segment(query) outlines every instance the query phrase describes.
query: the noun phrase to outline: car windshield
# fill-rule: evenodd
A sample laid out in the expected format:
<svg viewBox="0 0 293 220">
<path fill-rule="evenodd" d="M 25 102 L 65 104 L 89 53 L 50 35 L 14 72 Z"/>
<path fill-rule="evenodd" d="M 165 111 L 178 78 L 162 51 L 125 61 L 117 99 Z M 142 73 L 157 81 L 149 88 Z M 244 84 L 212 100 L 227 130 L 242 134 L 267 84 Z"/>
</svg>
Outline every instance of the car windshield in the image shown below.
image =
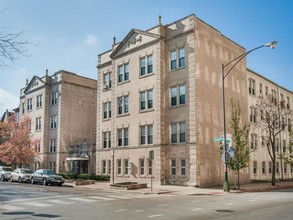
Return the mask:
<svg viewBox="0 0 293 220">
<path fill-rule="evenodd" d="M 2 170 L 5 171 L 13 171 L 13 169 L 8 167 L 3 167 Z"/>
<path fill-rule="evenodd" d="M 20 170 L 20 173 L 28 174 L 32 173 L 31 170 Z"/>
<path fill-rule="evenodd" d="M 46 175 L 55 175 L 55 172 L 50 170 L 45 170 L 42 172 Z"/>
</svg>

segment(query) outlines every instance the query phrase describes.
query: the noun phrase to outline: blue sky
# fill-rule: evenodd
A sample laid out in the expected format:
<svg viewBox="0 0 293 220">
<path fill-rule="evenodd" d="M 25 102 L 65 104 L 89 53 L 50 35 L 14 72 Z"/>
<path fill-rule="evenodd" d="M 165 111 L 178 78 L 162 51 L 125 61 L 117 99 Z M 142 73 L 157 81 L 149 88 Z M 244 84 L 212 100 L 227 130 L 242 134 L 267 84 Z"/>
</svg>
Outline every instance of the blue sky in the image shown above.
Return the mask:
<svg viewBox="0 0 293 220">
<path fill-rule="evenodd" d="M 122 40 L 132 28 L 145 30 L 157 25 L 158 18 L 161 14 L 163 24 L 167 24 L 193 13 L 198 17 L 221 32 L 229 38 L 249 50 L 265 43 L 275 40 L 279 43 L 277 48 L 273 50 L 266 48 L 255 51 L 247 57 L 247 66 L 293 92 L 293 1 L 288 0 L 161 0 L 34 0 L 0 0 L 0 11 L 5 9 L 0 15 L 0 25 L 1 31 L 14 33 L 24 30 L 24 38 L 39 45 L 29 47 L 29 57 L 22 57 L 13 64 L 10 63 L 11 68 L 0 68 L 0 115 L 7 109 L 16 108 L 19 102 L 19 91 L 25 85 L 26 79 L 31 79 L 34 75 L 43 76 L 47 68 L 50 75 L 59 70 L 64 69 L 91 78 L 97 79 L 97 55 L 111 48 L 113 36 L 116 36 L 118 42 Z"/>
</svg>

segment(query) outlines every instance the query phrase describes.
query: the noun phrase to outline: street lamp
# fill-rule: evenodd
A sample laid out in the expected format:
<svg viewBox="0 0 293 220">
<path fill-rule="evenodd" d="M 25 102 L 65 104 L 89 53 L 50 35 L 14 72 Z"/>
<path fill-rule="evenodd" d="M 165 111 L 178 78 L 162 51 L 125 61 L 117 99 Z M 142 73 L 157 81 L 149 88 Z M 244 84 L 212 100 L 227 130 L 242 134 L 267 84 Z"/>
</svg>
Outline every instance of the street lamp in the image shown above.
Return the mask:
<svg viewBox="0 0 293 220">
<path fill-rule="evenodd" d="M 227 76 L 236 65 L 245 57 L 252 52 L 258 49 L 265 47 L 269 47 L 273 49 L 277 46 L 277 41 L 273 41 L 257 47 L 244 53 L 237 57 L 232 60 L 226 64 L 222 64 L 222 100 L 223 120 L 223 126 L 224 138 L 223 136 L 225 158 L 224 171 L 224 182 L 223 187 L 224 191 L 229 192 L 228 174 L 227 171 L 227 159 L 228 161 L 227 154 L 228 153 L 227 151 L 228 149 L 226 141 L 226 122 L 225 103 L 225 79 Z M 229 70 L 225 74 L 225 68 L 231 64 L 233 64 L 231 63 L 235 62 Z"/>
</svg>

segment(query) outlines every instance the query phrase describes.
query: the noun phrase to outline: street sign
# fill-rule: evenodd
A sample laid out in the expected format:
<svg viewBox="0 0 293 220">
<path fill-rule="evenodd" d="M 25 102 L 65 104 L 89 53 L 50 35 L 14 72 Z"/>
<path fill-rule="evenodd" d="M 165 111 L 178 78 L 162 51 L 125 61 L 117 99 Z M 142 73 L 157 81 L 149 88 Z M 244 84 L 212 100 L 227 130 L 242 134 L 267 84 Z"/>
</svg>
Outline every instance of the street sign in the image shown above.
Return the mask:
<svg viewBox="0 0 293 220">
<path fill-rule="evenodd" d="M 216 137 L 218 138 L 214 138 L 213 141 L 216 142 L 223 142 L 224 138 L 222 137 Z M 226 143 L 230 143 L 230 140 L 228 139 L 226 139 Z"/>
</svg>

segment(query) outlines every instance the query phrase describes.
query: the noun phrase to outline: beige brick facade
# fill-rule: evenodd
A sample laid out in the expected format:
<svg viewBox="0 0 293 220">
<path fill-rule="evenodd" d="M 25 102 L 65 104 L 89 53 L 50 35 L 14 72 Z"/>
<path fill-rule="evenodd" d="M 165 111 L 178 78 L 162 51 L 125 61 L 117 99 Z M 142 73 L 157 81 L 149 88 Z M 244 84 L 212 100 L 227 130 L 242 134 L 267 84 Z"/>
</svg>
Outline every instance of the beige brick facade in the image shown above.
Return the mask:
<svg viewBox="0 0 293 220">
<path fill-rule="evenodd" d="M 35 147 L 38 154 L 34 164 L 30 167 L 34 170 L 41 168 L 48 168 L 56 170 L 56 172 L 68 172 L 95 173 L 95 141 L 96 127 L 95 115 L 97 102 L 96 99 L 96 80 L 86 78 L 67 71 L 62 70 L 49 77 L 47 73 L 43 78 L 35 76 L 26 85 L 20 92 L 20 117 L 27 116 L 31 117 L 31 131 L 33 138 L 40 140 L 40 145 Z"/>
<path fill-rule="evenodd" d="M 149 151 L 154 151 L 154 159 L 151 165 L 154 182 L 160 184 L 172 184 L 198 186 L 220 185 L 223 181 L 223 165 L 219 153 L 218 144 L 213 142 L 213 138 L 219 136 L 222 131 L 221 67 L 222 63 L 227 63 L 232 59 L 245 52 L 244 48 L 231 41 L 216 30 L 193 15 L 190 15 L 171 24 L 163 25 L 159 22 L 158 26 L 146 31 L 142 31 L 134 29 L 117 45 L 114 39 L 112 50 L 104 52 L 98 56 L 98 82 L 97 91 L 98 95 L 97 120 L 97 174 L 109 174 L 115 182 L 129 181 L 150 182 L 149 157 Z M 246 63 L 244 58 L 226 79 L 226 105 L 229 106 L 231 97 L 237 100 L 241 100 L 241 109 L 248 109 L 247 90 Z M 152 91 L 152 108 L 145 110 L 141 110 L 141 93 L 145 91 Z M 127 97 L 129 112 L 119 114 L 119 97 Z M 141 73 L 141 68 L 150 56 L 152 59 L 152 72 L 145 74 Z M 148 128 L 152 126 L 152 144 L 142 143 L 143 135 Z M 126 130 L 128 142 L 127 146 L 119 146 L 119 135 Z M 105 103 L 111 103 L 111 118 L 104 116 Z M 129 73 L 125 80 L 118 77 L 122 66 L 122 78 L 125 65 Z M 246 169 L 242 176 L 242 181 L 249 181 L 249 173 Z M 104 144 L 105 136 L 107 132 L 111 140 L 111 146 Z M 243 111 L 242 118 L 245 122 L 248 116 L 247 111 Z M 109 86 L 107 75 L 112 75 L 111 86 Z M 228 107 L 227 112 L 227 122 L 232 114 Z M 176 62 L 176 68 L 171 68 Z M 228 133 L 232 132 L 228 128 Z"/>
</svg>

